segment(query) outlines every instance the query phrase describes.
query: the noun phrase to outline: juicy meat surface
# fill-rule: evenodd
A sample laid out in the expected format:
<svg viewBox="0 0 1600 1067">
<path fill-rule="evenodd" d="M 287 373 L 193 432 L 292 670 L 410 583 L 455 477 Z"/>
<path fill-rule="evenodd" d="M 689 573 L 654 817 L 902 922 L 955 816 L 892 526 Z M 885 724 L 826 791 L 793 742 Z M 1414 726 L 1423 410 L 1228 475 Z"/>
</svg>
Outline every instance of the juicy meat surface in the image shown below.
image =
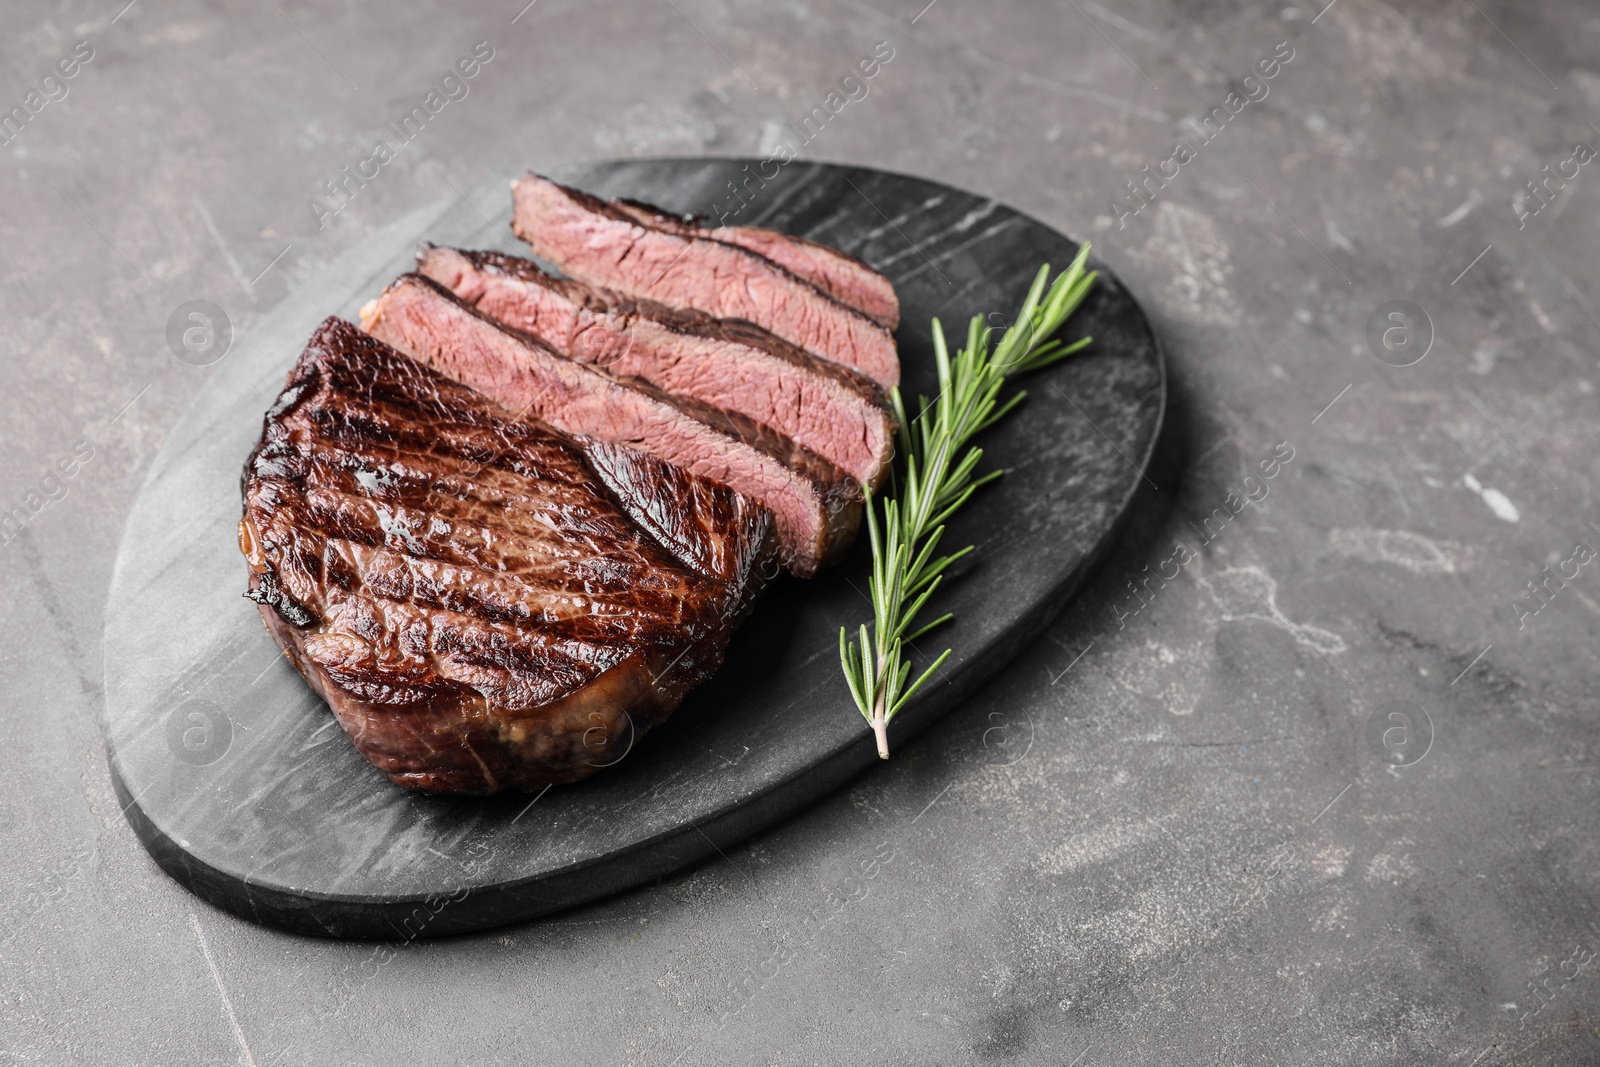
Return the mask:
<svg viewBox="0 0 1600 1067">
<path fill-rule="evenodd" d="M 807 576 L 838 559 L 849 546 L 861 519 L 862 491 L 846 472 L 785 436 L 735 415 L 669 396 L 645 382 L 624 381 L 596 367 L 567 359 L 534 337 L 493 320 L 419 273 L 402 276 L 362 311 L 362 325 L 377 339 L 491 398 L 511 413 L 538 418 L 564 433 L 624 445 L 650 453 L 693 474 L 722 482 L 772 511 L 786 564 L 796 575 Z"/>
<path fill-rule="evenodd" d="M 888 279 L 855 257 L 825 245 L 767 228 L 747 226 L 703 226 L 695 219 L 673 214 L 659 207 L 641 201 L 624 199 L 611 202 L 619 209 L 645 225 L 734 244 L 764 256 L 892 331 L 898 326 L 900 313 L 897 295 Z"/>
<path fill-rule="evenodd" d="M 758 589 L 771 551 L 770 516 L 735 491 L 614 443 L 576 441 L 537 421 L 511 418 L 484 397 L 416 363 L 336 318 L 320 326 L 292 371 L 245 466 L 240 542 L 249 564 L 250 592 L 276 641 L 335 714 L 362 754 L 399 785 L 428 792 L 482 794 L 574 781 L 616 761 L 720 666 L 729 636 Z"/>
<path fill-rule="evenodd" d="M 699 310 L 716 317 L 749 321 L 813 354 L 861 372 L 886 389 L 898 384 L 900 371 L 894 340 L 886 328 L 759 253 L 675 226 L 652 226 L 641 221 L 638 208 L 628 210 L 529 173 L 513 184 L 513 231 L 542 257 L 578 281 L 678 308 Z"/>
<path fill-rule="evenodd" d="M 418 271 L 453 292 L 456 297 L 501 322 L 531 334 L 568 358 L 600 366 L 618 376 L 644 379 L 668 393 L 749 418 L 788 437 L 847 471 L 856 481 L 878 488 L 887 474 L 894 447 L 894 426 L 881 391 L 869 380 L 841 366 L 818 359 L 752 324 L 630 299 L 547 274 L 530 261 L 493 252 L 465 252 L 425 244 L 418 254 Z"/>
</svg>

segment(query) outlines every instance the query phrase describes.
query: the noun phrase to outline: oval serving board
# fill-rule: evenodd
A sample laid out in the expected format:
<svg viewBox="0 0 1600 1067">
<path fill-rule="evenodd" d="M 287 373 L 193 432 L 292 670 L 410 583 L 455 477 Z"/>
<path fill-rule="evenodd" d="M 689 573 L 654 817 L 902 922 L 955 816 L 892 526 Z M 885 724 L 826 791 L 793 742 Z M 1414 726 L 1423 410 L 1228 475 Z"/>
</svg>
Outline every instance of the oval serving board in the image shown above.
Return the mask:
<svg viewBox="0 0 1600 1067">
<path fill-rule="evenodd" d="M 355 319 L 359 306 L 410 265 L 417 241 L 524 252 L 510 233 L 507 183 L 497 182 L 374 233 L 300 288 L 225 355 L 168 436 L 132 508 L 118 554 L 105 623 L 107 745 L 112 776 L 129 821 L 160 866 L 201 897 L 256 921 L 312 935 L 394 938 L 445 935 L 528 919 L 635 885 L 696 861 L 804 807 L 878 761 L 870 732 L 852 704 L 837 661 L 838 628 L 869 620 L 864 545 L 842 566 L 812 582 L 781 581 L 764 596 L 730 648 L 726 667 L 614 766 L 577 785 L 484 799 L 417 796 L 392 785 L 359 756 L 328 710 L 278 652 L 244 591 L 247 573 L 235 539 L 241 466 L 288 371 L 318 321 L 332 313 Z M 968 567 L 948 580 L 929 612 L 955 611 L 957 621 L 925 642 L 925 653 L 953 646 L 956 653 L 890 727 L 892 748 L 917 733 L 988 679 L 1055 617 L 1115 533 L 1151 453 L 1165 409 L 1165 375 L 1157 341 L 1145 316 L 1116 279 L 1105 275 L 1063 336 L 1094 335 L 1086 352 L 1023 381 L 1030 399 L 982 440 L 986 463 L 1008 471 L 951 524 L 946 546 L 977 545 Z M 793 163 L 757 190 L 754 160 L 670 159 L 564 166 L 550 176 L 605 197 L 630 196 L 689 213 L 731 204 L 730 181 L 754 193 L 737 220 L 814 238 L 859 256 L 891 277 L 903 303 L 899 340 L 907 397 L 934 391 L 930 319 L 937 315 L 959 335 L 974 312 L 1013 314 L 1040 262 L 1066 267 L 1078 246 L 1065 236 L 993 201 L 920 179 L 860 168 Z"/>
</svg>

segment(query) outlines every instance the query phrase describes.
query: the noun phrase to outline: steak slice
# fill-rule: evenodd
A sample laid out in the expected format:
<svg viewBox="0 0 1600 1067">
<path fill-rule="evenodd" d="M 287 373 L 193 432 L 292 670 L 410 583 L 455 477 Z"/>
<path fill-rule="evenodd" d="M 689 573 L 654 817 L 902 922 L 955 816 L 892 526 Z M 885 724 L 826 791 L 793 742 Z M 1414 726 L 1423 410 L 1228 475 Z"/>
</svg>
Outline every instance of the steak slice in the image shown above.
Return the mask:
<svg viewBox="0 0 1600 1067">
<path fill-rule="evenodd" d="M 670 307 L 700 310 L 716 317 L 749 320 L 809 352 L 860 371 L 886 389 L 899 383 L 899 364 L 893 338 L 884 327 L 768 259 L 748 249 L 681 230 L 647 225 L 624 209 L 530 173 L 513 183 L 513 231 L 540 256 L 580 282 L 652 300 Z"/>
<path fill-rule="evenodd" d="M 320 326 L 296 364 L 245 467 L 240 543 L 249 565 L 249 591 L 274 637 L 369 761 L 402 787 L 438 793 L 483 794 L 574 781 L 616 761 L 720 666 L 730 634 L 757 591 L 772 548 L 770 516 L 737 493 L 641 453 L 605 443 L 575 441 L 534 420 L 511 420 L 488 399 L 417 364 L 337 318 Z"/>
<path fill-rule="evenodd" d="M 898 299 L 890 280 L 858 259 L 829 246 L 767 228 L 744 226 L 703 227 L 697 218 L 672 214 L 657 206 L 636 200 L 621 199 L 610 202 L 643 225 L 737 245 L 764 256 L 892 331 L 898 326 L 900 314 Z"/>
<path fill-rule="evenodd" d="M 456 297 L 505 324 L 527 332 L 569 358 L 602 367 L 615 375 L 644 379 L 668 393 L 740 415 L 787 436 L 876 489 L 887 474 L 894 448 L 894 425 L 880 389 L 868 379 L 839 365 L 815 358 L 755 325 L 628 299 L 547 274 L 530 261 L 493 252 L 464 252 L 425 244 L 418 252 L 418 271 L 452 291 Z"/>
<path fill-rule="evenodd" d="M 737 416 L 667 395 L 644 381 L 620 379 L 596 367 L 567 359 L 533 337 L 492 320 L 421 274 L 406 274 L 362 310 L 362 324 L 373 336 L 449 377 L 477 389 L 511 412 L 538 418 L 563 433 L 637 448 L 699 476 L 716 480 L 755 500 L 773 513 L 785 563 L 797 575 L 810 576 L 846 551 L 861 519 L 861 488 L 842 470 L 784 436 Z"/>
</svg>

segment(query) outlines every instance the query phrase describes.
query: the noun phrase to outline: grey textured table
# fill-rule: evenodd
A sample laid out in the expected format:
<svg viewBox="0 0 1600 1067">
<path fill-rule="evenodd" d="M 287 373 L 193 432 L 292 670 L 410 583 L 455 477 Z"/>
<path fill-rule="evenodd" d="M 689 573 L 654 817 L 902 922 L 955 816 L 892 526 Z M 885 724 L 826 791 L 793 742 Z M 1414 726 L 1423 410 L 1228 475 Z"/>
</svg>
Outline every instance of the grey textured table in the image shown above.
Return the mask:
<svg viewBox="0 0 1600 1067">
<path fill-rule="evenodd" d="M 1592 1063 L 1600 1060 L 1595 653 L 1600 617 L 1595 450 L 1596 169 L 1585 162 L 1600 137 L 1600 17 L 1585 3 L 1439 2 L 1031 4 L 825 0 L 776 7 L 691 0 L 600 5 L 197 5 L 12 3 L 0 34 L 5 356 L 3 487 L 4 873 L 0 875 L 0 1053 L 15 1063 L 850 1063 Z M 99 625 L 123 516 L 153 453 L 205 375 L 205 337 L 181 343 L 190 300 L 218 304 L 239 336 L 318 265 L 409 210 L 518 167 L 628 154 L 770 154 L 785 142 L 801 156 L 902 169 L 991 195 L 1094 242 L 1155 317 L 1171 362 L 1170 424 L 1125 541 L 1066 615 L 991 691 L 813 810 L 660 884 L 523 927 L 440 942 L 341 944 L 282 935 L 210 909 L 158 872 L 117 810 L 96 725 L 103 687 Z M 882 42 L 873 78 L 838 86 Z M 481 41 L 472 78 L 443 79 Z M 1278 449 L 1278 477 L 1246 482 Z"/>
</svg>

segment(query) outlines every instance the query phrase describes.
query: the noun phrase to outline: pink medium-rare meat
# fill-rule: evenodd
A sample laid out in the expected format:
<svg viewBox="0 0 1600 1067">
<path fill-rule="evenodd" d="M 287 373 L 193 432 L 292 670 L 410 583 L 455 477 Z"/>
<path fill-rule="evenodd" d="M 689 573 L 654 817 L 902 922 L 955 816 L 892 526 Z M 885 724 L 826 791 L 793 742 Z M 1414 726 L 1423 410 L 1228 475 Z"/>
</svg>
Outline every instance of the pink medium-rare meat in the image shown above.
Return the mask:
<svg viewBox="0 0 1600 1067">
<path fill-rule="evenodd" d="M 899 301 L 890 280 L 858 259 L 829 246 L 767 228 L 747 226 L 702 226 L 697 219 L 672 214 L 657 206 L 636 200 L 620 199 L 610 203 L 645 225 L 737 245 L 764 256 L 892 331 L 899 325 Z"/>
<path fill-rule="evenodd" d="M 571 439 L 532 419 L 511 419 L 487 398 L 426 368 L 336 318 L 317 330 L 290 376 L 245 467 L 240 543 L 249 565 L 249 592 L 273 636 L 369 761 L 402 787 L 436 793 L 481 794 L 575 781 L 617 761 L 721 665 L 729 636 L 760 586 L 772 549 L 770 514 L 725 486 L 691 475 L 646 454 L 606 443 Z"/>
<path fill-rule="evenodd" d="M 453 292 L 455 296 L 501 322 L 531 334 L 569 358 L 602 367 L 615 375 L 646 380 L 668 393 L 743 416 L 783 434 L 850 473 L 855 480 L 878 489 L 887 473 L 894 448 L 894 426 L 881 392 L 873 382 L 841 366 L 813 357 L 755 325 L 633 300 L 547 274 L 530 261 L 493 252 L 465 252 L 425 244 L 418 254 L 418 271 Z"/>
<path fill-rule="evenodd" d="M 566 434 L 618 444 L 648 452 L 695 475 L 723 483 L 769 509 L 774 516 L 785 563 L 796 575 L 809 576 L 842 556 L 859 526 L 863 504 L 861 490 L 844 471 L 789 439 L 739 417 L 669 396 L 646 383 L 619 379 L 594 366 L 567 359 L 532 336 L 495 321 L 421 274 L 406 274 L 362 310 L 362 324 L 375 338 L 491 398 L 513 415 L 535 417 Z"/>
<path fill-rule="evenodd" d="M 513 184 L 513 230 L 541 256 L 578 281 L 677 308 L 698 310 L 719 318 L 744 319 L 813 354 L 857 370 L 887 389 L 898 384 L 900 371 L 894 339 L 883 326 L 761 255 L 745 248 L 679 230 L 646 225 L 623 209 L 530 173 Z"/>
</svg>

